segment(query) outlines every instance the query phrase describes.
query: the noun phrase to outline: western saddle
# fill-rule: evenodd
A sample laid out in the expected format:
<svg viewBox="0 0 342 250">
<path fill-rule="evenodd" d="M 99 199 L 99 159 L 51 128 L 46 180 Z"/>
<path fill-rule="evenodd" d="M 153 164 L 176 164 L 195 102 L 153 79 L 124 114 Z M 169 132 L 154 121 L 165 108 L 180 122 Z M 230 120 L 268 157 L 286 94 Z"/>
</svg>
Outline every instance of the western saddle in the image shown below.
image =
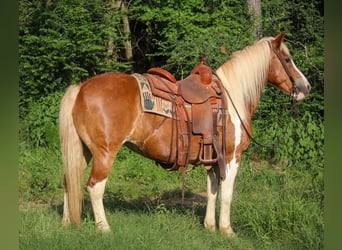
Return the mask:
<svg viewBox="0 0 342 250">
<path fill-rule="evenodd" d="M 201 137 L 198 155 L 198 165 L 203 163 L 207 170 L 217 163 L 219 167 L 221 179 L 225 180 L 225 132 L 227 104 L 222 84 L 216 75 L 213 75 L 211 68 L 205 65 L 206 58 L 202 58 L 200 63 L 191 72 L 189 76 L 182 80 L 176 81 L 175 77 L 169 72 L 160 68 L 151 68 L 144 75 L 149 81 L 153 95 L 162 98 L 171 102 L 173 111 L 172 136 L 176 136 L 177 140 L 175 159 L 171 159 L 172 155 L 174 155 L 172 151 L 173 145 L 171 145 L 170 161 L 175 163 L 172 165 L 158 163 L 169 170 L 179 170 L 181 173 L 189 162 L 190 143 L 192 135 L 200 135 Z M 221 136 L 219 136 L 219 127 L 221 127 Z"/>
</svg>

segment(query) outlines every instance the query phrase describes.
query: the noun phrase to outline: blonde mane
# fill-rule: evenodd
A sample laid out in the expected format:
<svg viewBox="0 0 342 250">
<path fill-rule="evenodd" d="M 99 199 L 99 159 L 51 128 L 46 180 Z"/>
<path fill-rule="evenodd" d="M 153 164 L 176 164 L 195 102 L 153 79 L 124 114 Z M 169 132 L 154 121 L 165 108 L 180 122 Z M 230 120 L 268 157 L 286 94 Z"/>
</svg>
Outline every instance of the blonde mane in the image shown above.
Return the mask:
<svg viewBox="0 0 342 250">
<path fill-rule="evenodd" d="M 246 120 L 246 118 L 250 117 L 249 110 L 249 105 L 253 105 L 257 106 L 266 83 L 270 60 L 272 55 L 269 43 L 273 38 L 264 38 L 255 43 L 254 44 L 234 53 L 230 59 L 217 69 L 216 73 L 220 78 L 226 91 L 227 91 L 233 102 L 242 120 Z M 237 115 L 233 106 L 229 98 L 228 99 L 228 109 L 231 119 L 235 119 Z"/>
</svg>

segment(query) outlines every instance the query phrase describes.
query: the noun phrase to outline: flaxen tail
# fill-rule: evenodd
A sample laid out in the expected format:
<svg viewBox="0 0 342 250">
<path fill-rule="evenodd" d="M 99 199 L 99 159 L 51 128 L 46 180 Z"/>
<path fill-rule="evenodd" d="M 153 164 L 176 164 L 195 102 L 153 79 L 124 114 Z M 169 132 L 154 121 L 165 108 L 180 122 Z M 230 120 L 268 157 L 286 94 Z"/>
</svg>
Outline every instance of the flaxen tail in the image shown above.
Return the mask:
<svg viewBox="0 0 342 250">
<path fill-rule="evenodd" d="M 61 147 L 64 166 L 64 181 L 65 189 L 69 211 L 64 211 L 64 215 L 71 216 L 71 220 L 78 226 L 80 225 L 80 221 L 82 206 L 82 181 L 83 171 L 86 167 L 86 162 L 83 153 L 83 146 L 74 125 L 72 115 L 72 111 L 75 101 L 80 89 L 80 85 L 72 85 L 67 90 L 61 102 L 59 117 L 59 128 Z"/>
</svg>

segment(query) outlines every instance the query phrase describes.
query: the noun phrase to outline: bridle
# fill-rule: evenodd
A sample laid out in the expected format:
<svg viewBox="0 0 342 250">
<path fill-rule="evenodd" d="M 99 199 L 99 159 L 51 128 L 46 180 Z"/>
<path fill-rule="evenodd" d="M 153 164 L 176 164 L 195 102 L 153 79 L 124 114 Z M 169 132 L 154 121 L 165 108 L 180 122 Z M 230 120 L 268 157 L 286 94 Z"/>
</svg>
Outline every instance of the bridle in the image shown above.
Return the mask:
<svg viewBox="0 0 342 250">
<path fill-rule="evenodd" d="M 291 104 L 292 114 L 298 113 L 297 112 L 296 105 L 297 101 L 296 100 L 297 92 L 297 88 L 295 85 L 295 81 L 293 77 L 290 72 L 286 62 L 284 58 L 281 56 L 280 51 L 277 51 L 272 45 L 270 41 L 269 44 L 269 45 L 274 53 L 277 57 L 281 64 L 283 68 L 291 82 L 292 86 L 291 95 L 292 99 L 291 100 Z"/>
</svg>

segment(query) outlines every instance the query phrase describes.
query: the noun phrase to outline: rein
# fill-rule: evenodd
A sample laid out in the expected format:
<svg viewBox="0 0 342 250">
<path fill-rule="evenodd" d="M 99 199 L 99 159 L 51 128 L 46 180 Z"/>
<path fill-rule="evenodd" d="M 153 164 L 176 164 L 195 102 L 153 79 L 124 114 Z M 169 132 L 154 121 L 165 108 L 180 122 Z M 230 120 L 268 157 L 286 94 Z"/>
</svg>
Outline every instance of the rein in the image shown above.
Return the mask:
<svg viewBox="0 0 342 250">
<path fill-rule="evenodd" d="M 231 102 L 234 109 L 237 114 L 240 121 L 244 129 L 251 141 L 252 141 L 258 145 L 262 147 L 268 148 L 272 148 L 273 150 L 274 145 L 267 145 L 260 143 L 251 135 L 241 117 L 231 97 L 227 89 L 225 87 L 224 89 L 227 94 L 227 95 Z M 218 77 L 216 74 L 216 73 L 214 74 Z"/>
<path fill-rule="evenodd" d="M 250 139 L 252 141 L 258 145 L 262 147 L 269 148 L 273 149 L 274 145 L 267 145 L 260 143 L 251 135 L 241 117 L 230 95 L 227 89 L 225 87 L 224 90 L 226 93 L 228 97 L 231 102 L 234 109 L 237 114 L 240 121 L 246 133 Z M 213 72 L 214 75 L 222 82 L 218 75 L 217 76 L 216 72 Z"/>
</svg>

